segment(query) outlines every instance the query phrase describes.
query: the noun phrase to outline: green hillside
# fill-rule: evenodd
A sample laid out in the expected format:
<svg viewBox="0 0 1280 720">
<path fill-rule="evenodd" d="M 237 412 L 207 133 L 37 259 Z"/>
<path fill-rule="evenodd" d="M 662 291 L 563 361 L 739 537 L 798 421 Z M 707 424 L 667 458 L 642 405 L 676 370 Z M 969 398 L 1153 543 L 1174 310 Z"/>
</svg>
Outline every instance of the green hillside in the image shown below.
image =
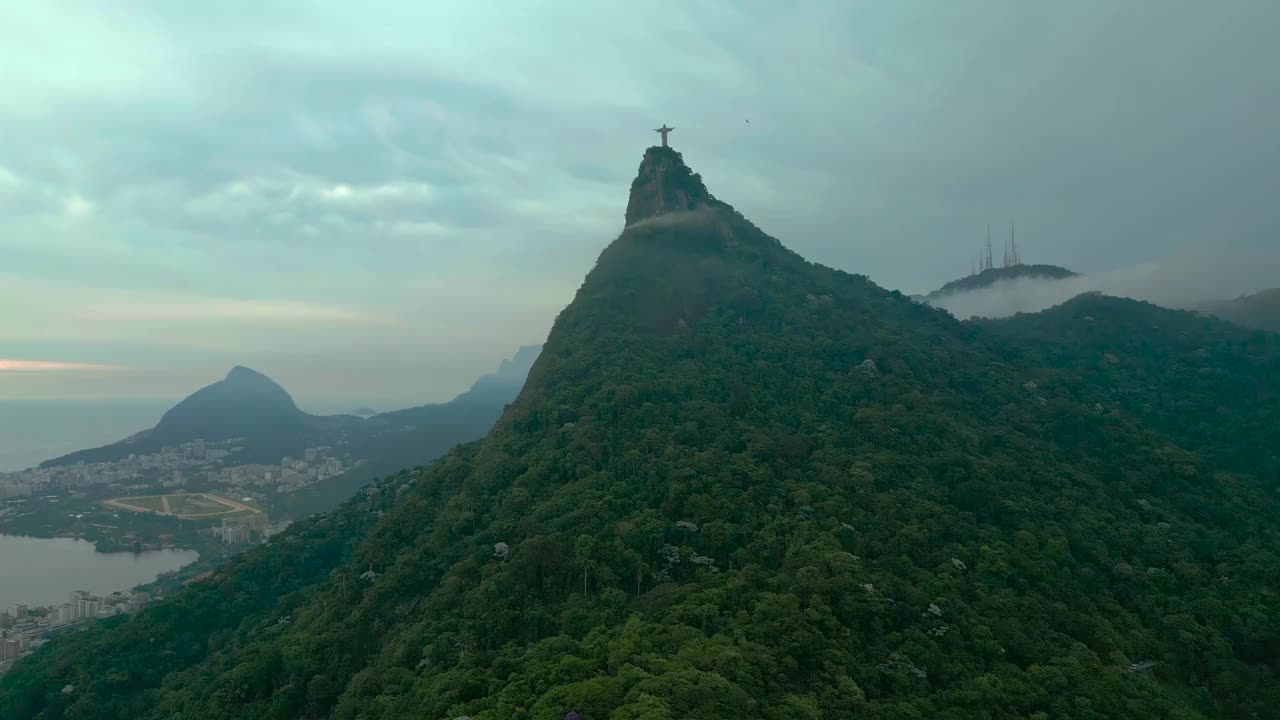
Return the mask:
<svg viewBox="0 0 1280 720">
<path fill-rule="evenodd" d="M 1274 718 L 1280 705 L 1280 498 L 1274 451 L 1280 357 L 1274 338 L 1181 313 L 1101 298 L 1084 298 L 1042 314 L 968 324 L 855 276 L 807 263 L 712 196 L 672 149 L 650 147 L 631 190 L 626 229 L 604 252 L 555 326 L 519 398 L 483 441 L 452 451 L 427 469 L 379 482 L 329 515 L 305 521 L 160 606 L 59 638 L 0 679 L 0 718 L 273 718 L 557 720 L 574 710 L 585 720 L 1084 718 Z"/>
<path fill-rule="evenodd" d="M 1170 310 L 1149 303 L 1089 293 L 1040 313 L 983 321 L 979 326 L 990 333 L 986 338 L 1008 361 L 1032 368 L 1037 393 L 1066 408 L 1132 418 L 1200 456 L 1216 470 L 1241 470 L 1273 481 L 1280 472 L 1280 336 L 1246 329 L 1192 312 Z"/>
</svg>

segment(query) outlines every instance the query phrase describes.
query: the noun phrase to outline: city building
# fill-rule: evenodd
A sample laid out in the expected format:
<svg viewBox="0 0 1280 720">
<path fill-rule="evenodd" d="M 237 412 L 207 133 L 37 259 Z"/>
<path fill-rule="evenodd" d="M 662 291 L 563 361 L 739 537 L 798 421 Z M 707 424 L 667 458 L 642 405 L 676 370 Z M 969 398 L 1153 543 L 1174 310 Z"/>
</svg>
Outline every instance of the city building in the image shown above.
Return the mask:
<svg viewBox="0 0 1280 720">
<path fill-rule="evenodd" d="M 26 641 L 25 637 L 20 636 L 14 637 L 6 637 L 0 640 L 0 660 L 10 660 L 15 659 L 20 656 L 27 647 Z"/>
<path fill-rule="evenodd" d="M 253 531 L 260 533 L 264 533 L 268 526 L 268 515 L 264 512 L 251 515 L 247 518 L 247 526 Z"/>
<path fill-rule="evenodd" d="M 69 603 L 72 620 L 77 620 L 86 617 L 85 612 L 87 603 L 90 597 L 88 592 L 81 590 L 76 590 L 71 593 Z"/>
</svg>

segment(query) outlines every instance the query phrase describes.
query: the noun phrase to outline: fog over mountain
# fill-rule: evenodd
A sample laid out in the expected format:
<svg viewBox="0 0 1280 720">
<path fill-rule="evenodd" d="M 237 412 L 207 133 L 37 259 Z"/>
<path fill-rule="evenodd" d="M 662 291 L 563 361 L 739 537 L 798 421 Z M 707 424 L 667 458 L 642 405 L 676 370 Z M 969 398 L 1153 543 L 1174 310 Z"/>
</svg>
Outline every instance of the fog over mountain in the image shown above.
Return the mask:
<svg viewBox="0 0 1280 720">
<path fill-rule="evenodd" d="M 1204 303 L 1199 310 L 1248 328 L 1268 330 L 1274 332 L 1280 332 L 1280 286 L 1230 299 Z"/>
<path fill-rule="evenodd" d="M 1280 257 L 1241 254 L 1214 257 L 1188 255 L 1168 258 L 1115 270 L 1079 275 L 1063 279 L 1023 278 L 998 282 L 988 287 L 935 298 L 931 303 L 961 318 L 974 316 L 1001 317 L 1021 312 L 1036 312 L 1061 303 L 1082 293 L 1094 292 L 1146 301 L 1174 309 L 1196 309 L 1208 302 L 1228 299 L 1276 285 L 1280 277 Z"/>
</svg>

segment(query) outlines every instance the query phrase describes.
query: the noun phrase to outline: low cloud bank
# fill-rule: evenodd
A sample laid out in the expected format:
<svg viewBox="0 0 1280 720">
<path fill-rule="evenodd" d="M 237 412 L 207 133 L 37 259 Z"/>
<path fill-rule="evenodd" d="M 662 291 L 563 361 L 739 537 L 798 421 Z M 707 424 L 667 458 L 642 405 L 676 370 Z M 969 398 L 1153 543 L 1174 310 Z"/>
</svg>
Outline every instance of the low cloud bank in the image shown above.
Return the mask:
<svg viewBox="0 0 1280 720">
<path fill-rule="evenodd" d="M 76 371 L 100 371 L 121 369 L 116 366 L 91 363 L 10 359 L 0 358 L 0 372 L 53 372 Z"/>
<path fill-rule="evenodd" d="M 1104 294 L 1141 300 L 1176 309 L 1193 309 L 1212 301 L 1231 299 L 1241 295 L 1280 285 L 1280 257 L 1231 256 L 1227 257 L 1185 257 L 1163 259 L 1127 268 L 1060 279 L 1038 278 L 1021 278 L 999 282 L 987 288 L 957 293 L 933 300 L 932 304 L 960 318 L 981 317 L 1002 317 L 1021 312 L 1037 312 L 1061 303 L 1084 292 L 1097 291 Z"/>
</svg>

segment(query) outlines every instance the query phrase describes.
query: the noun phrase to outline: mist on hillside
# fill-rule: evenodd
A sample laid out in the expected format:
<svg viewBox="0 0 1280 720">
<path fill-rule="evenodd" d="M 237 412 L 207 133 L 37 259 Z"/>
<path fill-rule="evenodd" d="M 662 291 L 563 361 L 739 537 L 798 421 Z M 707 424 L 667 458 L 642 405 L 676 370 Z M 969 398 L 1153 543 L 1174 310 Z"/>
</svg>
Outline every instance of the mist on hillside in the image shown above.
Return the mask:
<svg viewBox="0 0 1280 720">
<path fill-rule="evenodd" d="M 956 293 L 932 300 L 931 304 L 963 319 L 974 317 L 1002 317 L 1022 312 L 1037 312 L 1061 303 L 1082 293 L 1095 291 L 1110 295 L 1151 302 L 1162 306 L 1179 309 L 1199 308 L 1207 302 L 1229 299 L 1280 284 L 1280 257 L 1241 256 L 1227 257 L 1203 257 L 1187 256 L 1163 259 L 1126 268 L 1059 279 L 1039 278 L 1021 278 L 998 282 L 986 288 Z"/>
</svg>

